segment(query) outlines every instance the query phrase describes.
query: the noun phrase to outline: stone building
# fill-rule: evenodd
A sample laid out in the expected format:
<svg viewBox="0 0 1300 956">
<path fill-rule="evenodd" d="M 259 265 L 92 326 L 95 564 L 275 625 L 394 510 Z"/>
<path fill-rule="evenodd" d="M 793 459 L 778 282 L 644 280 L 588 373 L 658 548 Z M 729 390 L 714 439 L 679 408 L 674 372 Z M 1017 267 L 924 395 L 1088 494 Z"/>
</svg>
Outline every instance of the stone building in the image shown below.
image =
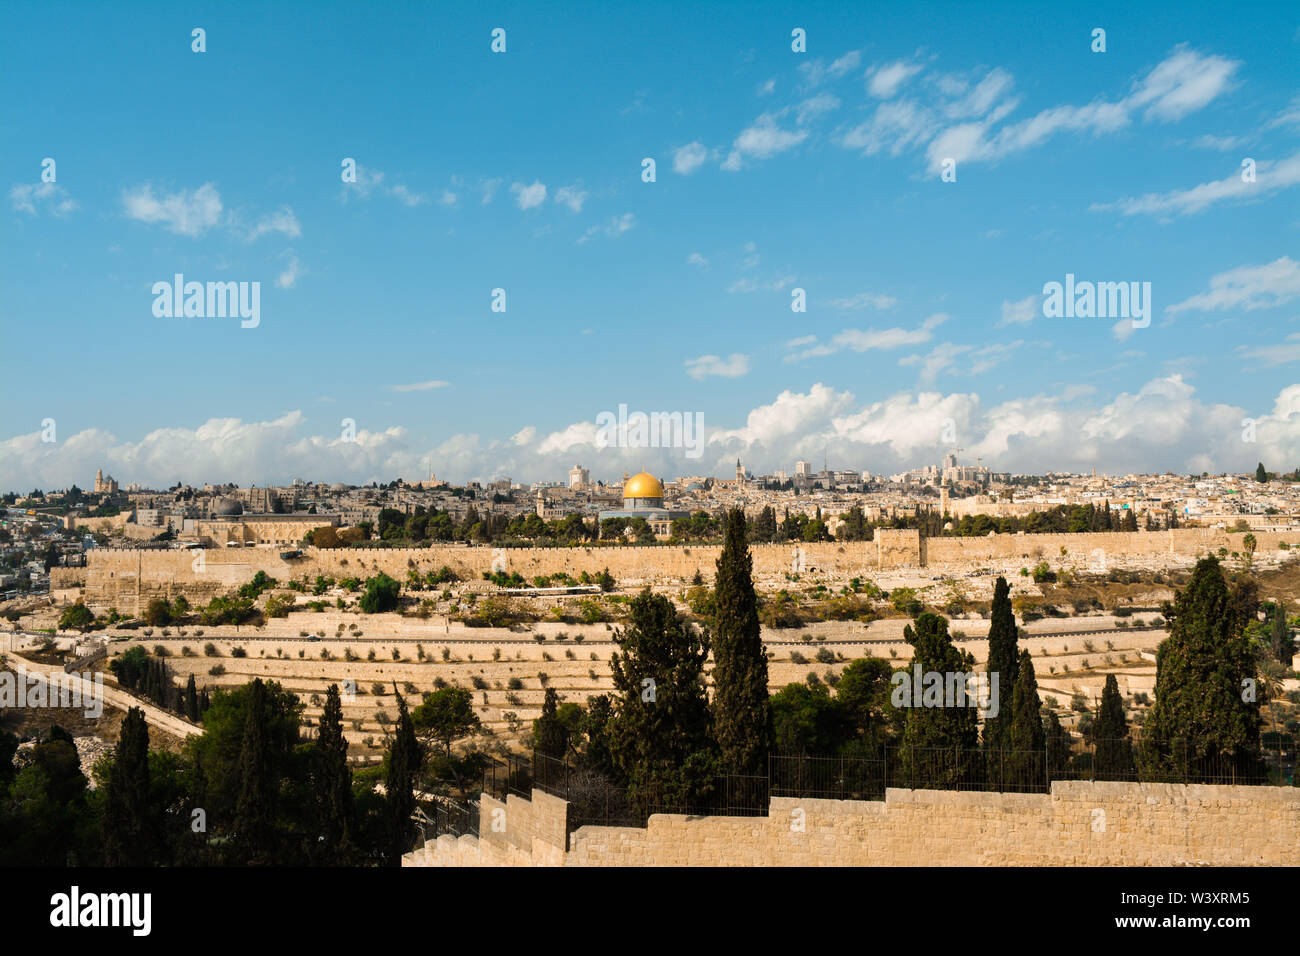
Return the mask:
<svg viewBox="0 0 1300 956">
<path fill-rule="evenodd" d="M 621 509 L 601 511 L 599 516 L 602 521 L 608 518 L 620 518 L 627 519 L 644 518 L 656 535 L 667 535 L 671 533 L 671 522 L 677 518 L 689 517 L 689 512 L 664 508 L 664 485 L 658 478 L 645 471 L 623 481 L 623 505 Z"/>
<path fill-rule="evenodd" d="M 94 485 L 94 493 L 99 494 L 118 494 L 119 484 L 112 476 L 105 477 L 101 468 L 97 472 Z"/>
</svg>

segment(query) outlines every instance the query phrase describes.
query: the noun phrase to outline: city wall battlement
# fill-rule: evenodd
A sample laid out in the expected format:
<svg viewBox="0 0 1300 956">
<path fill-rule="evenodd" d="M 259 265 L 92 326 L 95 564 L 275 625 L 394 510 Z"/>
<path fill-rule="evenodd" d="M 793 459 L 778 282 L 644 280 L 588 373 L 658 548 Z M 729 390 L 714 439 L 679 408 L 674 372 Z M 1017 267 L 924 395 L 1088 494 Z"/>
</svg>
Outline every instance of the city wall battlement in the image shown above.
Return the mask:
<svg viewBox="0 0 1300 956">
<path fill-rule="evenodd" d="M 388 549 L 301 549 L 301 557 L 283 558 L 279 548 L 251 547 L 186 550 L 91 549 L 84 568 L 52 568 L 51 589 L 68 593 L 81 589 L 88 606 L 137 614 L 155 597 L 169 599 L 184 594 L 191 603 L 204 602 L 250 580 L 259 570 L 280 581 L 305 577 L 362 578 L 382 572 L 404 582 L 410 569 L 422 574 L 447 566 L 464 580 L 481 580 L 484 572 L 500 569 L 529 578 L 561 572 L 595 574 L 606 569 L 624 586 L 688 584 L 697 571 L 710 581 L 721 549 L 720 545 L 502 548 L 440 545 L 428 548 Z M 1175 556 L 1191 559 L 1220 549 L 1242 552 L 1244 533 L 1208 529 L 1070 534 L 1014 534 L 964 538 L 922 538 L 918 531 L 877 529 L 874 541 L 760 544 L 751 545 L 755 577 L 763 581 L 795 572 L 841 579 L 884 571 L 918 568 L 954 569 L 1010 562 L 1032 564 L 1040 560 L 1097 569 L 1135 559 Z M 1282 542 L 1300 546 L 1300 531 L 1255 533 L 1258 553 L 1276 550 Z"/>
<path fill-rule="evenodd" d="M 645 827 L 582 826 L 568 833 L 566 800 L 533 789 L 531 801 L 511 794 L 504 802 L 482 795 L 478 837 L 443 835 L 404 856 L 403 866 L 497 866 L 508 865 L 627 866 L 686 865 L 713 866 L 1045 866 L 1300 865 L 1300 789 L 1268 786 L 1194 785 L 1072 781 L 1054 783 L 1047 794 L 993 793 L 888 789 L 882 802 L 773 797 L 766 817 L 651 815 Z"/>
</svg>

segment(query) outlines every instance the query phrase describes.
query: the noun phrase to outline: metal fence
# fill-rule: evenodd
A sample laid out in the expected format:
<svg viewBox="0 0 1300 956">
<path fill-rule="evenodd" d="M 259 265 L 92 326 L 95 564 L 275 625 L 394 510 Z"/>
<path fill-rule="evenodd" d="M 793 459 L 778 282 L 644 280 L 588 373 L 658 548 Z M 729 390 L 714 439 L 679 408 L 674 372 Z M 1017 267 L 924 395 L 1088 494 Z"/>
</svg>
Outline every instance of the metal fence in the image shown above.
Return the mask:
<svg viewBox="0 0 1300 956">
<path fill-rule="evenodd" d="M 534 752 L 531 760 L 520 757 L 497 759 L 484 771 L 483 792 L 503 800 L 510 792 L 527 799 L 533 787 L 568 801 L 569 830 L 587 825 L 645 826 L 649 816 L 658 813 L 736 816 L 766 816 L 772 798 L 883 800 L 887 788 L 928 789 L 986 792 L 1047 793 L 1055 781 L 1118 781 L 1123 782 L 1259 785 L 1293 785 L 1300 737 L 1272 733 L 1265 735 L 1264 748 L 1243 753 L 1215 753 L 1190 741 L 1106 740 L 1033 750 L 992 750 L 976 747 L 911 747 L 892 743 L 849 755 L 772 754 L 767 760 L 765 773 L 754 775 L 725 774 L 692 781 L 689 786 L 644 775 L 621 786 L 594 769 Z"/>
<path fill-rule="evenodd" d="M 421 844 L 445 834 L 479 836 L 480 802 L 473 800 L 463 803 L 444 797 L 433 797 L 429 804 L 429 810 L 418 819 L 422 835 Z"/>
</svg>

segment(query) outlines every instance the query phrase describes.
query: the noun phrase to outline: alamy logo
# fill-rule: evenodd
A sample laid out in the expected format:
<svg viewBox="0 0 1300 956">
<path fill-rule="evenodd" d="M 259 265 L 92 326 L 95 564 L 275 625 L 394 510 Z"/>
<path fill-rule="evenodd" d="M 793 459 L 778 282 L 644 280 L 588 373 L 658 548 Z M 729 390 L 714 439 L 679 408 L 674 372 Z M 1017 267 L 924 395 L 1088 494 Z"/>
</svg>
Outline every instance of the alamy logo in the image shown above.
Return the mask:
<svg viewBox="0 0 1300 956">
<path fill-rule="evenodd" d="M 81 674 L 56 672 L 29 672 L 20 664 L 17 671 L 0 671 L 0 709 L 59 707 L 73 709 L 80 708 L 87 719 L 101 718 L 103 712 L 103 674 L 88 672 Z"/>
<path fill-rule="evenodd" d="M 919 662 L 910 671 L 897 671 L 890 677 L 894 688 L 890 698 L 894 708 L 928 707 L 978 707 L 985 717 L 996 717 L 999 711 L 999 673 L 995 672 L 986 674 L 973 672 L 922 672 Z"/>
<path fill-rule="evenodd" d="M 596 416 L 597 433 L 595 443 L 598 448 L 616 447 L 623 448 L 684 448 L 686 458 L 701 458 L 704 444 L 703 412 L 688 413 L 676 412 L 628 412 L 627 404 L 619 404 L 617 414 L 606 410 Z"/>
<path fill-rule="evenodd" d="M 215 318 L 241 317 L 241 328 L 256 328 L 260 323 L 260 281 L 220 282 L 185 282 L 183 274 L 177 273 L 172 283 L 161 281 L 153 283 L 152 293 L 155 297 L 152 311 L 155 317 Z"/>
<path fill-rule="evenodd" d="M 1150 325 L 1151 305 L 1151 282 L 1076 282 L 1073 273 L 1066 275 L 1064 284 L 1057 282 L 1047 282 L 1043 288 L 1043 315 L 1048 318 L 1132 318 L 1134 328 L 1145 328 Z"/>
<path fill-rule="evenodd" d="M 151 929 L 151 893 L 81 893 L 78 886 L 73 885 L 68 893 L 56 893 L 51 898 L 50 925 L 54 927 L 74 928 L 79 927 L 130 927 L 136 937 L 149 936 Z"/>
</svg>

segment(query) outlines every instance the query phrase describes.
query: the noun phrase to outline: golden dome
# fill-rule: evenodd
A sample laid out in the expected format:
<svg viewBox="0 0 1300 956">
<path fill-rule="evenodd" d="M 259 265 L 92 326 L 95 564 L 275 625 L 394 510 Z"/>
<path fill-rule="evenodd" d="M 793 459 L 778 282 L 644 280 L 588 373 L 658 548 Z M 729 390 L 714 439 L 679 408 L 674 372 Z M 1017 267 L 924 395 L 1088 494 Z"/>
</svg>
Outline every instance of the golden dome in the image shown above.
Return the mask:
<svg viewBox="0 0 1300 956">
<path fill-rule="evenodd" d="M 659 499 L 664 498 L 664 488 L 659 479 L 646 472 L 642 472 L 625 481 L 623 488 L 623 499 L 636 498 Z"/>
</svg>

